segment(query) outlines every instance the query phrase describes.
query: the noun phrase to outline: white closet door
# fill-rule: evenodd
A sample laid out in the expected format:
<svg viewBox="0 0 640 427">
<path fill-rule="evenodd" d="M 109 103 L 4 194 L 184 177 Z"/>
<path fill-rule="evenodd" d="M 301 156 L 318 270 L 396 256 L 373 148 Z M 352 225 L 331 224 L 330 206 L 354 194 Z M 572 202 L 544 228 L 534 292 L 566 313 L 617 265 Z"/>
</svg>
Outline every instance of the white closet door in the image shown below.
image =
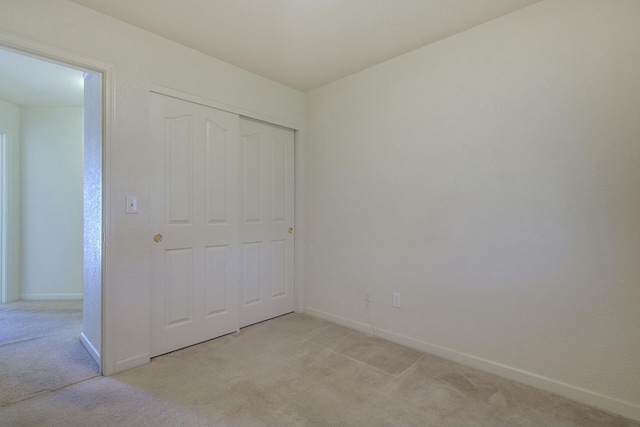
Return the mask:
<svg viewBox="0 0 640 427">
<path fill-rule="evenodd" d="M 240 183 L 241 189 L 240 260 L 240 327 L 245 326 L 294 311 L 294 305 L 294 163 L 294 131 L 289 129 L 241 118 L 240 123 Z"/>
<path fill-rule="evenodd" d="M 157 94 L 151 94 L 151 108 L 152 178 L 150 209 L 152 235 L 148 236 L 151 246 L 151 356 L 155 356 L 236 331 L 239 326 L 238 300 L 239 246 L 239 133 L 239 117 L 233 114 Z"/>
</svg>

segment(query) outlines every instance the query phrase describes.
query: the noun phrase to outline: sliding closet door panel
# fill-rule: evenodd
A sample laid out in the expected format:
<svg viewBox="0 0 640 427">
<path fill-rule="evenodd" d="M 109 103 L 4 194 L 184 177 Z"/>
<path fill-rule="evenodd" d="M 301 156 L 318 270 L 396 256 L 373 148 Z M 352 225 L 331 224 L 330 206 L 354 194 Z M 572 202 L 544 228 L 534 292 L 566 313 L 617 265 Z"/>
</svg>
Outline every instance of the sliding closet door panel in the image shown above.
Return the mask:
<svg viewBox="0 0 640 427">
<path fill-rule="evenodd" d="M 240 224 L 239 199 L 239 117 L 233 114 L 157 94 L 152 94 L 151 124 L 153 152 L 151 197 L 149 211 L 152 218 L 149 238 L 152 258 L 151 309 L 151 357 L 236 331 L 239 326 L 238 296 L 239 282 L 239 230 Z"/>
<path fill-rule="evenodd" d="M 242 250 L 240 325 L 245 326 L 293 311 L 294 303 L 293 293 L 294 257 L 293 235 L 294 231 L 294 132 L 289 129 L 241 118 L 240 122 L 241 190 L 241 218 L 240 231 Z"/>
</svg>

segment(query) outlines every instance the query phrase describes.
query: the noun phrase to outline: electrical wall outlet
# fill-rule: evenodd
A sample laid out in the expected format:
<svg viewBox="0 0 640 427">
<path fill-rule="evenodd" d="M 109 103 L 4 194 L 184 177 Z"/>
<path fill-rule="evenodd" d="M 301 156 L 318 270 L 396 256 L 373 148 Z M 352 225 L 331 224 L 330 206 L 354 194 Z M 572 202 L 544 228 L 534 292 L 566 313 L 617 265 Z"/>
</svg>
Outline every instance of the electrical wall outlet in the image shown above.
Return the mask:
<svg viewBox="0 0 640 427">
<path fill-rule="evenodd" d="M 393 294 L 393 298 L 392 303 L 394 308 L 401 308 L 401 301 L 400 294 L 395 292 Z"/>
</svg>

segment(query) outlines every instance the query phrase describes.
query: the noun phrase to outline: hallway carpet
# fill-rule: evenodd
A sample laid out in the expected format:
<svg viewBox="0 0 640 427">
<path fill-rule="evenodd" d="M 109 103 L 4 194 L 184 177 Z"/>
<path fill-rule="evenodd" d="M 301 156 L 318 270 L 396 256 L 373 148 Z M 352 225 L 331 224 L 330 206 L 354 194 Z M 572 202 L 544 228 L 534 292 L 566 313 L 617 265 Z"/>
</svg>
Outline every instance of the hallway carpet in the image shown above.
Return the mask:
<svg viewBox="0 0 640 427">
<path fill-rule="evenodd" d="M 80 341 L 79 336 L 82 329 L 82 301 L 20 301 L 0 305 L 0 408 L 45 393 L 57 390 L 78 382 L 98 376 L 98 367 Z M 0 426 L 4 425 L 0 417 Z"/>
<path fill-rule="evenodd" d="M 0 424 L 11 426 L 390 426 L 640 426 L 636 423 L 527 386 L 385 341 L 305 315 L 292 314 L 245 328 L 240 332 L 155 358 L 150 364 L 108 378 L 102 377 L 93 378 L 62 389 L 0 408 Z"/>
</svg>

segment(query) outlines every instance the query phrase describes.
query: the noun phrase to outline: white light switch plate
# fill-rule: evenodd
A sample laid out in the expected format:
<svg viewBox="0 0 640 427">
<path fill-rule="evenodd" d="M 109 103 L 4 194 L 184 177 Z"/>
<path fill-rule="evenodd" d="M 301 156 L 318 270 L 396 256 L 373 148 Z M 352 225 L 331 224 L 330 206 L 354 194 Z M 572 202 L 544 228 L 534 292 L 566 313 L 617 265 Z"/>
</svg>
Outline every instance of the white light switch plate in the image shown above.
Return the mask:
<svg viewBox="0 0 640 427">
<path fill-rule="evenodd" d="M 138 210 L 137 209 L 137 197 L 133 196 L 130 196 L 126 197 L 126 207 L 125 212 L 128 214 L 137 214 Z"/>
</svg>

